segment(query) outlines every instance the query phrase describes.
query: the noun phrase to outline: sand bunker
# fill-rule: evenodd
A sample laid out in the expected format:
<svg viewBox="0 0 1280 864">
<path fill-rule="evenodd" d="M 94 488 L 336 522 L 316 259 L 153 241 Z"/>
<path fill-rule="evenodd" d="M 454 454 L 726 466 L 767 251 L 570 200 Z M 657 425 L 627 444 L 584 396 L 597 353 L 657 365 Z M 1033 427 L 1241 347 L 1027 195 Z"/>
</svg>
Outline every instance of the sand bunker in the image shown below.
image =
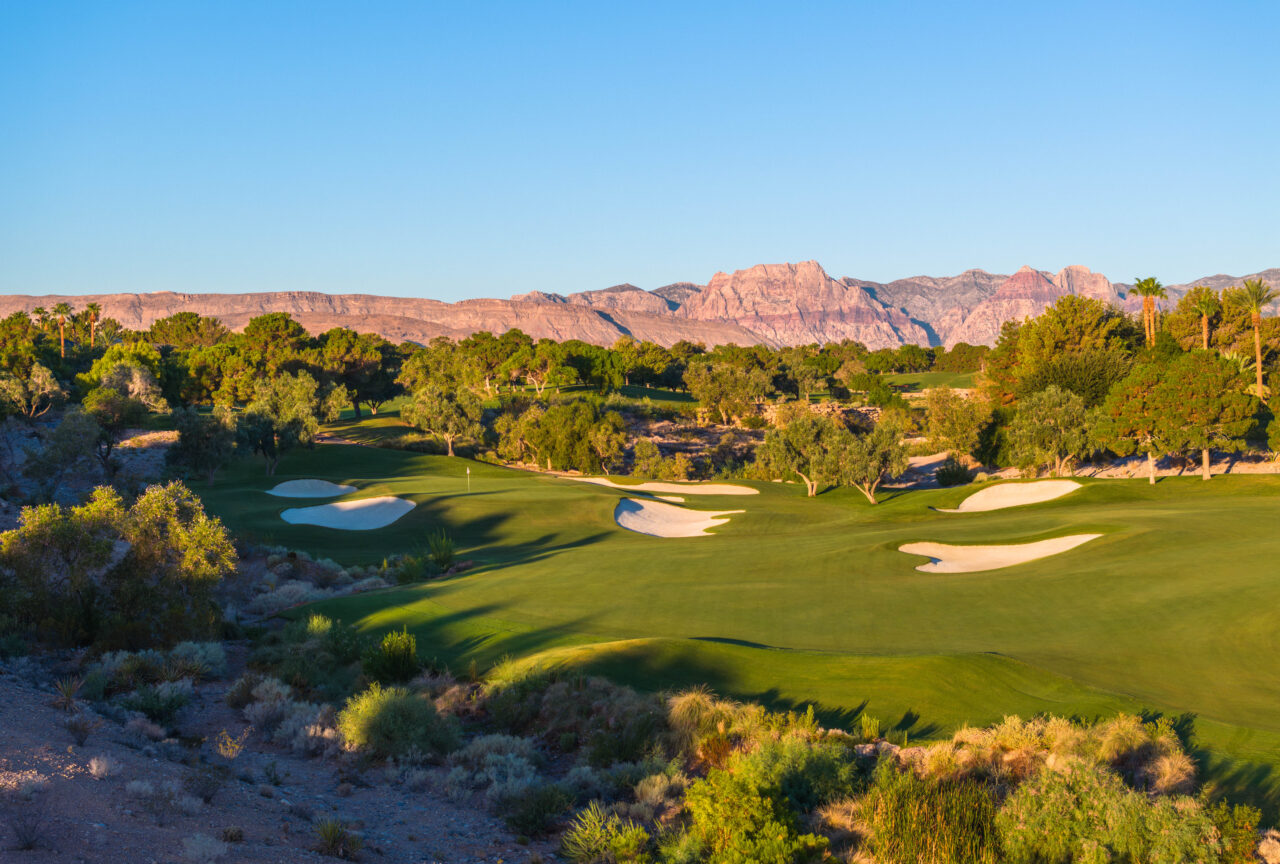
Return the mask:
<svg viewBox="0 0 1280 864">
<path fill-rule="evenodd" d="M 356 491 L 356 487 L 332 483 L 328 481 L 315 479 L 303 479 L 283 482 L 267 491 L 268 494 L 280 497 L 299 498 L 316 498 L 335 497 Z"/>
<path fill-rule="evenodd" d="M 1062 496 L 1082 487 L 1079 483 L 1069 480 L 1044 480 L 1026 483 L 1005 483 L 983 489 L 969 496 L 956 509 L 943 509 L 939 508 L 939 512 L 971 512 L 988 511 L 1045 502 Z"/>
<path fill-rule="evenodd" d="M 415 502 L 395 497 L 383 496 L 378 497 L 338 502 L 310 507 L 285 509 L 280 515 L 283 520 L 291 524 L 302 524 L 344 530 L 369 530 L 381 528 L 392 524 L 415 507 Z"/>
<path fill-rule="evenodd" d="M 639 533 L 665 538 L 688 537 L 708 534 L 708 529 L 729 522 L 728 515 L 745 512 L 741 510 L 721 511 L 699 511 L 651 500 L 622 498 L 613 512 L 615 520 L 620 527 Z"/>
<path fill-rule="evenodd" d="M 661 493 L 684 495 L 756 495 L 759 491 L 749 487 L 727 484 L 692 482 L 683 483 L 661 482 L 648 482 L 624 485 L 604 477 L 565 476 L 566 479 L 589 483 L 632 492 Z"/>
<path fill-rule="evenodd" d="M 900 552 L 932 558 L 930 562 L 916 567 L 918 571 L 938 573 L 958 573 L 977 572 L 1002 568 L 1024 563 L 1062 553 L 1102 536 L 1098 534 L 1078 534 L 1053 539 L 1023 544 L 968 546 L 926 542 L 907 544 L 898 548 Z"/>
</svg>

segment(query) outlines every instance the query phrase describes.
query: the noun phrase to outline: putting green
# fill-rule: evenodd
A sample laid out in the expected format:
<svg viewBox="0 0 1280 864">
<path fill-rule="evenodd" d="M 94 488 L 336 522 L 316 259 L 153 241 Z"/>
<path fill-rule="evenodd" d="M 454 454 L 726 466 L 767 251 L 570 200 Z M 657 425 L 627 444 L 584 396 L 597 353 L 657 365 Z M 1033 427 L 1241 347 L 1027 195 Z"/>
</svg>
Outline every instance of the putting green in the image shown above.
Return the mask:
<svg viewBox="0 0 1280 864">
<path fill-rule="evenodd" d="M 1083 481 L 1083 488 L 1060 500 L 1005 511 L 941 514 L 931 508 L 955 507 L 974 487 L 889 494 L 873 508 L 856 492 L 837 490 L 809 500 L 794 484 L 756 484 L 758 497 L 699 497 L 701 509 L 746 509 L 707 537 L 662 539 L 631 533 L 613 524 L 614 507 L 627 492 L 454 459 L 367 448 L 326 446 L 285 457 L 283 474 L 268 479 L 257 462 L 235 465 L 210 490 L 196 484 L 209 506 L 237 533 L 354 563 L 372 563 L 394 552 L 420 550 L 429 531 L 444 526 L 476 567 L 459 576 L 402 589 L 325 602 L 322 610 L 372 629 L 406 626 L 418 633 L 421 647 L 457 668 L 474 660 L 483 666 L 506 654 L 533 662 L 584 666 L 645 687 L 705 681 L 722 692 L 784 705 L 814 702 L 835 718 L 863 710 L 927 736 L 966 723 L 987 723 L 1011 712 L 1097 715 L 1141 708 L 1197 714 L 1201 740 L 1235 761 L 1215 770 L 1227 784 L 1270 789 L 1269 765 L 1280 764 L 1280 581 L 1279 476 L 1143 481 Z M 297 476 L 356 485 L 358 496 L 394 495 L 417 502 L 417 508 L 387 528 L 356 535 L 283 524 L 277 516 L 286 503 L 257 492 Z M 896 551 L 904 543 L 1022 543 L 1081 533 L 1104 535 L 1068 553 L 994 571 L 952 574 L 918 573 L 919 559 Z M 1249 775 L 1244 759 L 1266 763 Z"/>
</svg>

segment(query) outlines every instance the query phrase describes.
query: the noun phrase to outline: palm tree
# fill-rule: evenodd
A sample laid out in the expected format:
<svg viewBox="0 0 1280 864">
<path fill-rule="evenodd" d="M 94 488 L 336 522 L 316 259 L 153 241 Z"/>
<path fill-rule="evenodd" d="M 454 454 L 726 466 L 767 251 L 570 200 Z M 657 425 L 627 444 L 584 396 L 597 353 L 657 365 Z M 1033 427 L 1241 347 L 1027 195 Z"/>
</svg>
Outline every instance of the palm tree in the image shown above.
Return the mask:
<svg viewBox="0 0 1280 864">
<path fill-rule="evenodd" d="M 1280 297 L 1280 293 L 1260 279 L 1250 279 L 1243 282 L 1241 300 L 1251 313 L 1251 320 L 1254 332 L 1255 354 L 1256 394 L 1260 399 L 1264 397 L 1262 351 L 1260 331 L 1262 318 L 1262 309 Z"/>
<path fill-rule="evenodd" d="M 60 337 L 60 351 L 61 357 L 65 358 L 65 327 L 67 319 L 72 313 L 72 308 L 67 302 L 60 302 L 54 306 L 53 313 L 57 319 Z"/>
<path fill-rule="evenodd" d="M 91 348 L 96 345 L 96 328 L 101 315 L 101 305 L 95 302 L 87 304 L 86 311 L 91 331 Z"/>
<path fill-rule="evenodd" d="M 1149 348 L 1155 341 L 1156 302 L 1157 298 L 1163 298 L 1167 296 L 1164 288 L 1156 277 L 1136 278 L 1132 292 L 1143 298 L 1142 307 L 1143 321 L 1147 344 Z"/>
<path fill-rule="evenodd" d="M 48 327 L 49 314 L 42 305 L 32 309 L 32 314 L 41 330 L 47 333 Z"/>
<path fill-rule="evenodd" d="M 1210 346 L 1210 318 L 1221 310 L 1221 303 L 1216 292 L 1207 286 L 1197 286 L 1193 290 L 1197 294 L 1192 303 L 1192 308 L 1201 315 L 1203 347 L 1207 351 Z"/>
</svg>

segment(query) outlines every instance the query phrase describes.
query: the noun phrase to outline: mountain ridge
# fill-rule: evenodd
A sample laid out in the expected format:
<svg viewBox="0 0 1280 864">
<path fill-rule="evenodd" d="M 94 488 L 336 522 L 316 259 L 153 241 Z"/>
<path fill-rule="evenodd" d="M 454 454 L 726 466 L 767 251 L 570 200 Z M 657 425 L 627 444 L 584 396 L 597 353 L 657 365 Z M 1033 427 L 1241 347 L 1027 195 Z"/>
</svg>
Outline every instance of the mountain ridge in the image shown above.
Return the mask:
<svg viewBox="0 0 1280 864">
<path fill-rule="evenodd" d="M 457 339 L 483 329 L 498 333 L 517 327 L 535 338 L 576 339 L 606 346 L 625 336 L 669 346 L 681 339 L 710 345 L 730 343 L 778 346 L 855 339 L 874 349 L 909 344 L 933 345 L 992 344 L 1005 321 L 1035 315 L 1066 293 L 1094 297 L 1134 312 L 1139 298 L 1129 296 L 1131 285 L 1113 282 L 1086 267 L 1074 264 L 1054 273 L 1025 266 L 1010 276 L 973 268 L 951 277 L 915 276 L 883 283 L 849 277 L 833 278 L 814 260 L 765 265 L 716 274 L 704 285 L 682 281 L 647 291 L 629 283 L 569 294 L 533 291 L 506 299 L 480 298 L 449 303 L 432 299 L 295 291 L 230 294 L 192 294 L 169 291 L 129 294 L 0 296 L 0 316 L 66 301 L 76 308 L 97 301 L 105 315 L 136 331 L 146 329 L 153 321 L 185 310 L 218 318 L 231 329 L 241 329 L 252 316 L 286 311 L 314 334 L 340 325 L 377 333 L 393 341 L 426 342 L 440 335 Z M 1256 277 L 1280 287 L 1280 267 L 1238 277 L 1220 274 L 1167 287 L 1166 309 L 1191 287 L 1203 283 L 1218 290 Z"/>
</svg>

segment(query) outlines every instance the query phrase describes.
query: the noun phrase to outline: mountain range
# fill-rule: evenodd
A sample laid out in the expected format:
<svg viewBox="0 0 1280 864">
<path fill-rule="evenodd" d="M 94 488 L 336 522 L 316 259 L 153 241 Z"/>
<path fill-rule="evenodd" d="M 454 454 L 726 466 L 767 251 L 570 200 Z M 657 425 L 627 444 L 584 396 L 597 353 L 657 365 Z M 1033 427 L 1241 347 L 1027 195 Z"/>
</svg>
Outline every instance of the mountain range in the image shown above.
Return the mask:
<svg viewBox="0 0 1280 864">
<path fill-rule="evenodd" d="M 952 277 L 913 277 L 886 283 L 830 276 L 815 260 L 796 263 L 763 264 L 730 273 L 718 272 L 704 285 L 682 282 L 648 291 L 629 284 L 565 295 L 534 291 L 504 299 L 476 299 L 452 303 L 423 299 L 309 292 L 274 292 L 239 294 L 186 294 L 170 292 L 91 295 L 0 295 L 0 316 L 66 302 L 78 309 L 91 301 L 100 304 L 103 314 L 134 330 L 146 329 L 153 321 L 185 310 L 216 317 L 233 330 L 242 328 L 250 318 L 270 312 L 287 312 L 313 334 L 338 326 L 377 333 L 393 341 L 426 342 L 437 336 L 460 338 L 480 330 L 498 333 L 517 327 L 535 338 L 576 339 L 607 346 L 626 335 L 668 346 L 681 340 L 713 344 L 765 344 L 773 347 L 855 339 L 874 349 L 913 343 L 922 345 L 993 344 L 1005 321 L 1037 315 L 1058 298 L 1070 294 L 1094 297 L 1133 312 L 1140 308 L 1140 299 L 1130 295 L 1131 286 L 1074 264 L 1055 273 L 1024 267 L 1010 276 L 973 269 Z M 1280 287 L 1280 267 L 1238 277 L 1218 275 L 1167 287 L 1166 309 L 1191 287 L 1202 283 L 1218 290 L 1255 277 Z"/>
</svg>

